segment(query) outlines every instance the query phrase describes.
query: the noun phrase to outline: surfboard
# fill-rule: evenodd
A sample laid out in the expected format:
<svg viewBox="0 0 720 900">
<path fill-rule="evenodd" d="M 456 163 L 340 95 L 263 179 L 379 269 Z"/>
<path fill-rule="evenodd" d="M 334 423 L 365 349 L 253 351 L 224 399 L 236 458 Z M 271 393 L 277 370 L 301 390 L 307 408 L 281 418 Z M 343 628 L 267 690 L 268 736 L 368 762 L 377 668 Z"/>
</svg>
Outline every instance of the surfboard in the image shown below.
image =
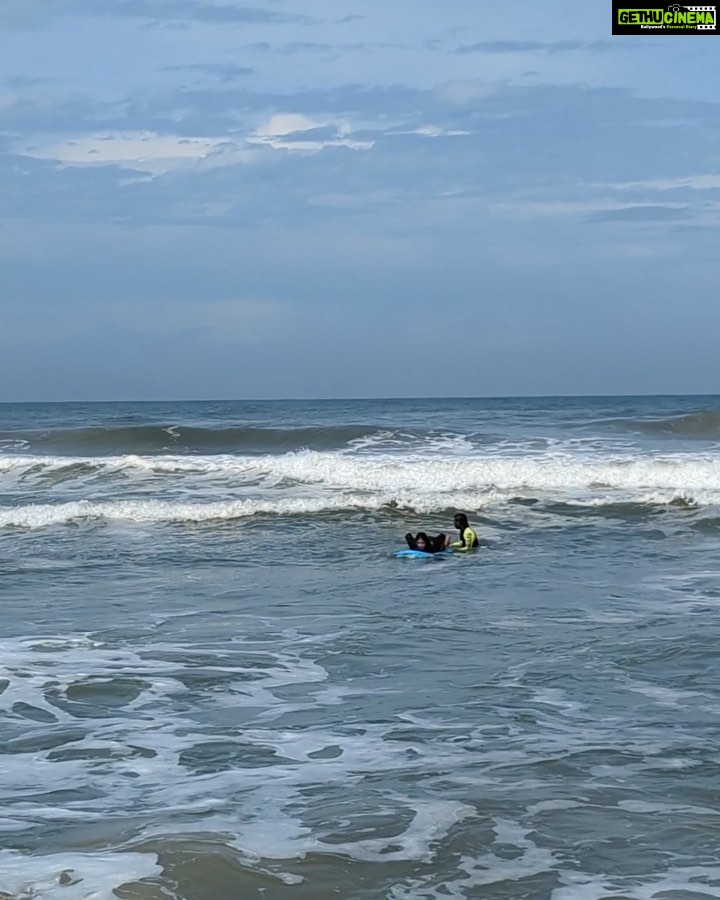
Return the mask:
<svg viewBox="0 0 720 900">
<path fill-rule="evenodd" d="M 428 559 L 440 557 L 441 558 L 452 555 L 452 550 L 448 549 L 435 553 L 428 553 L 423 551 L 410 549 L 409 548 L 395 551 L 395 558 L 420 558 Z"/>
</svg>

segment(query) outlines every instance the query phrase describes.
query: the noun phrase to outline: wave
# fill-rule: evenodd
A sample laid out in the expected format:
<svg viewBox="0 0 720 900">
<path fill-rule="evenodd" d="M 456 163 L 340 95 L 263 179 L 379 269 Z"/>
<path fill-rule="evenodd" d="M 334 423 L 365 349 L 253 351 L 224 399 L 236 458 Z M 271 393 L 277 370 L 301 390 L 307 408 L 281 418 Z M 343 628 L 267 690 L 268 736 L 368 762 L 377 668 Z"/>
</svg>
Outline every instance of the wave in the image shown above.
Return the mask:
<svg viewBox="0 0 720 900">
<path fill-rule="evenodd" d="M 36 504 L 0 510 L 0 527 L 19 527 L 34 528 L 73 523 L 92 519 L 123 520 L 141 523 L 161 523 L 178 522 L 197 523 L 248 518 L 256 515 L 271 514 L 288 516 L 357 509 L 378 509 L 381 504 L 364 498 L 341 497 L 341 498 L 293 499 L 289 498 L 272 501 L 243 500 L 203 503 L 181 503 L 156 500 L 136 500 L 99 502 L 83 501 L 49 504 Z"/>
<path fill-rule="evenodd" d="M 710 410 L 705 410 L 668 417 L 653 419 L 622 418 L 609 420 L 609 424 L 613 427 L 636 432 L 645 435 L 659 437 L 665 435 L 674 437 L 701 440 L 720 440 L 720 411 Z"/>
<path fill-rule="evenodd" d="M 211 454 L 234 453 L 256 454 L 285 452 L 305 448 L 317 450 L 337 449 L 377 438 L 383 439 L 408 440 L 412 436 L 380 431 L 378 427 L 365 425 L 315 426 L 276 428 L 244 426 L 218 428 L 209 428 L 159 424 L 115 427 L 83 427 L 41 430 L 0 432 L 0 452 L 28 452 L 41 454 L 82 455 L 151 454 L 175 453 L 192 454 Z"/>
<path fill-rule="evenodd" d="M 134 455 L 101 459 L 71 459 L 60 457 L 0 457 L 0 485 L 20 503 L 0 508 L 0 526 L 35 527 L 84 519 L 126 519 L 139 522 L 196 521 L 244 518 L 258 514 L 307 515 L 339 510 L 392 508 L 436 514 L 455 508 L 477 511 L 504 504 L 559 503 L 588 507 L 618 504 L 670 505 L 680 508 L 720 504 L 720 458 L 707 456 L 572 457 L 565 455 L 520 458 L 492 456 L 450 459 L 415 456 L 356 456 L 335 452 L 299 451 L 278 456 L 142 457 Z M 28 488 L 39 502 L 27 506 Z"/>
<path fill-rule="evenodd" d="M 78 501 L 49 504 L 36 504 L 0 510 L 0 528 L 24 528 L 33 529 L 96 520 L 133 522 L 143 524 L 187 523 L 192 524 L 240 520 L 261 516 L 302 517 L 325 514 L 347 514 L 353 512 L 451 516 L 458 508 L 473 513 L 482 513 L 499 501 L 513 500 L 490 492 L 485 498 L 460 494 L 453 498 L 441 497 L 407 498 L 403 501 L 395 498 L 348 495 L 310 499 L 241 500 L 200 503 L 184 503 L 155 500 L 110 501 L 104 502 Z M 638 496 L 634 502 L 619 504 L 613 497 L 593 498 L 586 506 L 602 514 L 605 507 L 626 519 L 653 505 L 679 505 L 685 508 L 693 508 L 695 503 L 686 498 L 671 494 L 654 493 Z M 565 513 L 584 504 L 576 501 L 548 511 Z"/>
<path fill-rule="evenodd" d="M 341 453 L 304 450 L 277 455 L 247 456 L 224 455 L 204 456 L 141 456 L 136 454 L 105 457 L 0 456 L 0 475 L 40 476 L 65 472 L 74 478 L 91 472 L 94 476 L 116 473 L 167 476 L 226 476 L 229 481 L 240 478 L 265 479 L 273 483 L 283 481 L 306 484 L 322 484 L 330 488 L 370 491 L 402 489 L 446 491 L 484 489 L 493 486 L 505 489 L 575 490 L 586 489 L 681 488 L 689 490 L 720 490 L 720 456 L 680 454 L 623 456 L 577 455 L 562 453 L 520 457 L 485 454 L 469 457 L 435 458 L 417 454 L 359 456 Z"/>
</svg>

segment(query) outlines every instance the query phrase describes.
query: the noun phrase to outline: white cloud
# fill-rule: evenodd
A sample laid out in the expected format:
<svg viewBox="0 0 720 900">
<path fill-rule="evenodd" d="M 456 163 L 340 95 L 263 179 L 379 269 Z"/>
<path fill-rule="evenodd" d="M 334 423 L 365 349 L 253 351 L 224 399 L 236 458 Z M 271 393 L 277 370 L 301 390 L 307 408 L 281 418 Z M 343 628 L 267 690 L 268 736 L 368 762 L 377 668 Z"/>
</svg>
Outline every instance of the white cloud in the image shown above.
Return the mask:
<svg viewBox="0 0 720 900">
<path fill-rule="evenodd" d="M 720 174 L 698 174 L 689 176 L 661 179 L 656 179 L 616 183 L 607 186 L 617 190 L 628 190 L 642 188 L 661 191 L 682 189 L 701 190 L 707 190 L 720 189 Z"/>
<path fill-rule="evenodd" d="M 315 120 L 303 114 L 285 113 L 280 113 L 272 116 L 254 132 L 257 137 L 275 137 L 282 136 L 297 132 L 308 131 L 325 125 L 328 123 Z"/>
<path fill-rule="evenodd" d="M 31 145 L 17 145 L 15 149 L 20 154 L 39 159 L 54 160 L 66 166 L 118 165 L 141 172 L 157 175 L 190 165 L 206 164 L 211 165 L 227 165 L 251 161 L 251 151 L 241 142 L 229 140 L 225 137 L 183 137 L 176 135 L 162 135 L 152 132 L 126 132 L 122 133 L 102 133 L 74 137 L 48 143 L 37 140 Z"/>
<path fill-rule="evenodd" d="M 629 225 L 638 225 L 645 229 L 666 227 L 680 221 L 684 226 L 716 227 L 720 221 L 720 203 L 707 202 L 691 204 L 663 200 L 623 201 L 605 197 L 598 197 L 574 201 L 566 200 L 539 200 L 521 199 L 490 204 L 486 207 L 499 219 L 511 222 L 520 222 L 538 220 L 587 220 L 623 222 Z"/>
<path fill-rule="evenodd" d="M 627 211 L 643 207 L 643 204 L 623 202 L 599 198 L 575 201 L 533 201 L 529 200 L 495 203 L 490 207 L 503 218 L 511 220 L 522 220 L 548 218 L 554 218 L 561 219 L 602 213 Z M 682 204 L 665 203 L 664 208 L 681 210 L 687 208 Z"/>
<path fill-rule="evenodd" d="M 464 130 L 450 130 L 434 125 L 426 124 L 414 129 L 391 132 L 394 134 L 415 134 L 426 137 L 432 138 L 454 136 L 463 136 L 470 135 L 472 132 Z"/>
<path fill-rule="evenodd" d="M 115 165 L 152 176 L 156 176 L 187 167 L 206 168 L 220 167 L 253 162 L 257 159 L 260 147 L 309 153 L 316 153 L 327 147 L 345 147 L 356 150 L 370 150 L 374 145 L 374 141 L 355 139 L 349 122 L 342 120 L 317 120 L 301 114 L 281 114 L 272 116 L 248 135 L 190 137 L 146 131 L 107 132 L 48 139 L 42 136 L 15 145 L 15 152 L 32 158 L 55 161 L 64 166 L 88 166 Z M 329 134 L 324 138 L 293 139 L 296 135 L 322 128 Z"/>
<path fill-rule="evenodd" d="M 272 116 L 255 130 L 247 139 L 248 143 L 265 145 L 277 149 L 309 153 L 319 152 L 326 147 L 344 147 L 356 150 L 370 150 L 374 145 L 375 141 L 359 140 L 352 137 L 353 131 L 347 120 L 315 119 L 302 114 L 280 113 Z M 326 129 L 331 136 L 323 139 L 289 140 L 290 136 L 318 129 Z"/>
</svg>

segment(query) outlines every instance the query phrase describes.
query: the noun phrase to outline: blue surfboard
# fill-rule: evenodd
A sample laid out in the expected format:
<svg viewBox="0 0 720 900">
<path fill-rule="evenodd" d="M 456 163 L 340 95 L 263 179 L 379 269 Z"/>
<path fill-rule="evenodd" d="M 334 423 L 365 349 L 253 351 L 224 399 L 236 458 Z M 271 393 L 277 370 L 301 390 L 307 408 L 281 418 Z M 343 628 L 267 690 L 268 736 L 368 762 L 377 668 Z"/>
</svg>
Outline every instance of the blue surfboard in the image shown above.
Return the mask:
<svg viewBox="0 0 720 900">
<path fill-rule="evenodd" d="M 443 558 L 452 555 L 452 550 L 448 549 L 435 553 L 428 553 L 423 551 L 411 549 L 408 548 L 395 551 L 395 557 L 400 558 L 415 558 L 422 559 Z"/>
</svg>

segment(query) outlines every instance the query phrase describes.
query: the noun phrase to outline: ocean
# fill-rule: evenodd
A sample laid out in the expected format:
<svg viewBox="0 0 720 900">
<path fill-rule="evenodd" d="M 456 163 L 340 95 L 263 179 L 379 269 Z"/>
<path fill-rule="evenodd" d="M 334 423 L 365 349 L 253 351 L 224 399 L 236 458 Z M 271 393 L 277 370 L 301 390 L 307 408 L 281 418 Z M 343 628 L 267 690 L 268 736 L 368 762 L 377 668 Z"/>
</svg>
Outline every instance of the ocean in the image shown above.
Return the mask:
<svg viewBox="0 0 720 900">
<path fill-rule="evenodd" d="M 16 900 L 237 900 L 449 900 L 692 900 L 720 895 L 720 397 L 58 404 L 0 404 L 0 897 Z M 482 543 L 475 554 L 423 560 L 394 559 L 407 531 L 450 532 L 456 511 L 466 512 Z"/>
</svg>

